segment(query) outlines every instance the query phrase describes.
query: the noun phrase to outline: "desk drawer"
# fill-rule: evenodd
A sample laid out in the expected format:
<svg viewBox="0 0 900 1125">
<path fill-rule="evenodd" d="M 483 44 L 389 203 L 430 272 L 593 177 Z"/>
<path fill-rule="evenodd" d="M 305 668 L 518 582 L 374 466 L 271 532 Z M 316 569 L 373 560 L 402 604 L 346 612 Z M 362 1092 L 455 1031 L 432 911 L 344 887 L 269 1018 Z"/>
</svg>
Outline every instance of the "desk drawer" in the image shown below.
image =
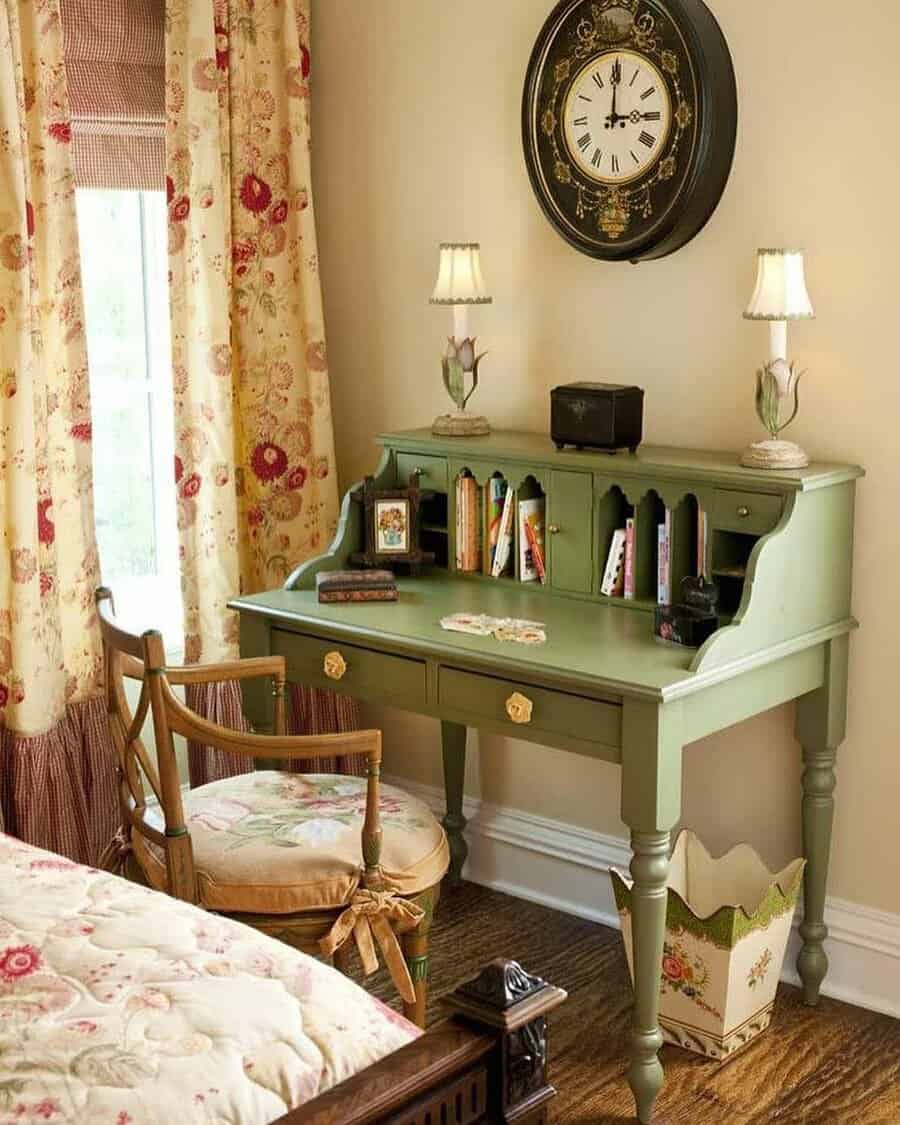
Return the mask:
<svg viewBox="0 0 900 1125">
<path fill-rule="evenodd" d="M 272 634 L 272 653 L 286 657 L 288 680 L 301 684 L 334 690 L 357 697 L 415 709 L 424 705 L 426 698 L 426 667 L 424 661 L 381 653 L 355 646 L 275 629 Z"/>
<path fill-rule="evenodd" d="M 621 747 L 622 727 L 622 709 L 620 705 L 500 679 L 442 667 L 439 674 L 439 699 L 441 707 L 472 715 L 474 723 L 481 719 L 502 724 L 510 735 L 545 733 L 616 748 Z"/>
<path fill-rule="evenodd" d="M 781 516 L 783 505 L 782 496 L 717 489 L 715 493 L 713 515 L 713 526 L 718 529 L 740 532 L 753 535 L 764 535 L 773 530 Z"/>
<path fill-rule="evenodd" d="M 438 457 L 415 454 L 398 453 L 396 457 L 398 485 L 403 488 L 408 486 L 411 475 L 418 469 L 423 470 L 420 479 L 420 488 L 425 491 L 433 491 L 441 493 L 448 493 L 448 474 L 447 459 Z"/>
</svg>

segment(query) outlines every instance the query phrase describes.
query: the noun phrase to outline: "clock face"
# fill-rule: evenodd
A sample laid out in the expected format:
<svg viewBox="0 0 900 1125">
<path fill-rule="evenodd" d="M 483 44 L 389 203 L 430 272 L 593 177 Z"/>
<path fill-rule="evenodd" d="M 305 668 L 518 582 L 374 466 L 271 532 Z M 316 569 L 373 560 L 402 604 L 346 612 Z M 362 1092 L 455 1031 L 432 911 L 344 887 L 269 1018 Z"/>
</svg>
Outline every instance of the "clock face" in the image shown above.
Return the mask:
<svg viewBox="0 0 900 1125">
<path fill-rule="evenodd" d="M 563 119 L 563 131 L 569 155 L 582 174 L 599 183 L 624 185 L 642 177 L 658 161 L 666 147 L 672 124 L 672 110 L 666 80 L 651 60 L 632 50 L 609 51 L 590 60 L 574 78 L 566 98 Z"/>
<path fill-rule="evenodd" d="M 535 192 L 548 219 L 573 246 L 595 258 L 635 261 L 671 253 L 695 236 L 715 210 L 730 172 L 736 138 L 737 96 L 732 61 L 721 30 L 702 0 L 560 0 L 539 36 L 528 69 L 523 105 L 523 134 L 526 162 Z"/>
</svg>

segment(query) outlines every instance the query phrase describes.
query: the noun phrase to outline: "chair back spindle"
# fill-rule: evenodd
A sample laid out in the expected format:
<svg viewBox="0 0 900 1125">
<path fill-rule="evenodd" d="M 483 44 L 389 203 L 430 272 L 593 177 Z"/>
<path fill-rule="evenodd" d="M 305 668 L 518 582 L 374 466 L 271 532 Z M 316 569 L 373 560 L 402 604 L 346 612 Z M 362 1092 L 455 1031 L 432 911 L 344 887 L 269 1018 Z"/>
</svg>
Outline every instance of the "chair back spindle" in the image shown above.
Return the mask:
<svg viewBox="0 0 900 1125">
<path fill-rule="evenodd" d="M 366 888 L 372 890 L 379 890 L 383 888 L 384 878 L 381 866 L 381 854 L 383 833 L 380 820 L 381 737 L 378 731 L 377 745 L 368 756 L 367 773 L 366 812 L 362 830 L 362 849 L 364 862 L 363 883 Z"/>
</svg>

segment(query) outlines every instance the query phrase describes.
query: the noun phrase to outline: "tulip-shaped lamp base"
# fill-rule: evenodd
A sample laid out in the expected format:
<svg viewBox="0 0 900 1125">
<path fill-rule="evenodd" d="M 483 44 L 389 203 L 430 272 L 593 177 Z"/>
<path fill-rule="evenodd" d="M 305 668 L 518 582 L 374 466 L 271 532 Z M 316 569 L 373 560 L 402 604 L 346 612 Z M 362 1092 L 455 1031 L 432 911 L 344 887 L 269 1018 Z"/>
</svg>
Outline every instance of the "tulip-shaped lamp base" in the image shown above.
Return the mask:
<svg viewBox="0 0 900 1125">
<path fill-rule="evenodd" d="M 810 459 L 803 449 L 795 443 L 776 439 L 772 439 L 755 443 L 747 448 L 742 455 L 741 462 L 742 466 L 755 469 L 776 470 L 787 470 L 805 468 L 810 465 Z"/>
<path fill-rule="evenodd" d="M 436 436 L 463 437 L 486 436 L 491 432 L 490 425 L 486 417 L 477 415 L 464 410 L 442 415 L 433 420 L 432 433 Z"/>
<path fill-rule="evenodd" d="M 771 334 L 769 363 L 757 373 L 756 409 L 758 417 L 770 435 L 769 439 L 755 443 L 742 453 L 741 463 L 744 467 L 769 470 L 788 470 L 806 468 L 810 463 L 809 457 L 798 444 L 780 439 L 780 435 L 795 419 L 799 411 L 799 386 L 803 373 L 787 362 L 787 326 L 785 321 L 771 321 L 770 326 Z"/>
<path fill-rule="evenodd" d="M 478 386 L 480 361 L 485 357 L 477 354 L 476 339 L 467 335 L 467 320 L 457 307 L 455 311 L 455 335 L 449 339 L 447 352 L 441 361 L 445 388 L 457 409 L 453 413 L 443 414 L 436 418 L 432 426 L 432 433 L 437 436 L 462 437 L 487 436 L 491 431 L 487 417 L 468 412 L 467 405 Z"/>
</svg>

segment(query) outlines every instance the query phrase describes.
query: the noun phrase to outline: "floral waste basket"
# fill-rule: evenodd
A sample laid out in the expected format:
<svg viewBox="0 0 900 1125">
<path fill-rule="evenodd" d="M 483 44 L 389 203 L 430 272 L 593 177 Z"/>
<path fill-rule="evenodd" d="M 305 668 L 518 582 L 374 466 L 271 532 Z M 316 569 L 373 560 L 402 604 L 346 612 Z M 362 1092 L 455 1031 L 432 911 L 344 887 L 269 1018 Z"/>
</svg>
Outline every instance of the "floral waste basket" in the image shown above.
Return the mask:
<svg viewBox="0 0 900 1125">
<path fill-rule="evenodd" d="M 661 976 L 660 1023 L 665 1040 L 711 1058 L 722 1059 L 742 1048 L 768 1027 L 806 860 L 796 859 L 776 875 L 770 872 L 750 845 L 741 844 L 719 859 L 713 859 L 698 838 L 688 830 L 678 836 L 670 867 L 665 942 Z M 632 980 L 631 878 L 614 868 L 611 874 Z"/>
</svg>

